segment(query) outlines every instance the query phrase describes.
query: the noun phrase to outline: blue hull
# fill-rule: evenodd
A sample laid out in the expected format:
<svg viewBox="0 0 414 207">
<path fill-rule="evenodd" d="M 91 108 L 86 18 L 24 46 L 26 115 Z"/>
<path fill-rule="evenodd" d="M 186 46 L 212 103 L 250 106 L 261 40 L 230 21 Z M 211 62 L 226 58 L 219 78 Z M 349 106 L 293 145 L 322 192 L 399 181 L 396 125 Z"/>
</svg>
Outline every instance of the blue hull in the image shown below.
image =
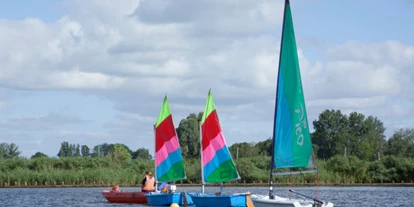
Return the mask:
<svg viewBox="0 0 414 207">
<path fill-rule="evenodd" d="M 184 205 L 183 193 L 173 193 L 169 194 L 159 193 L 149 193 L 145 194 L 149 206 L 169 206 L 173 203 L 177 203 L 179 205 Z M 193 205 L 193 202 L 191 197 L 187 194 L 186 195 L 188 205 Z"/>
<path fill-rule="evenodd" d="M 246 195 L 244 194 L 239 194 L 235 195 L 229 194 L 225 194 L 218 196 L 214 194 L 205 194 L 193 193 L 188 195 L 192 196 L 191 197 L 193 201 L 195 206 L 200 207 L 231 207 L 235 206 L 246 207 Z"/>
</svg>

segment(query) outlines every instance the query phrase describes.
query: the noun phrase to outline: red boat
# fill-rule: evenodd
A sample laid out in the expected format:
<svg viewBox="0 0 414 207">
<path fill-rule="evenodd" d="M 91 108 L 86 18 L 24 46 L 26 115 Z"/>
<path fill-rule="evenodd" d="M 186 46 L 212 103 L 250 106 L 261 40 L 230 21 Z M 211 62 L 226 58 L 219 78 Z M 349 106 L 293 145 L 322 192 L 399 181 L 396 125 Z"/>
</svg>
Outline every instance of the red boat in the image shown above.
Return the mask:
<svg viewBox="0 0 414 207">
<path fill-rule="evenodd" d="M 145 196 L 146 192 L 111 192 L 111 190 L 104 190 L 102 193 L 105 198 L 111 203 L 128 203 L 143 204 L 147 204 L 147 200 Z"/>
</svg>

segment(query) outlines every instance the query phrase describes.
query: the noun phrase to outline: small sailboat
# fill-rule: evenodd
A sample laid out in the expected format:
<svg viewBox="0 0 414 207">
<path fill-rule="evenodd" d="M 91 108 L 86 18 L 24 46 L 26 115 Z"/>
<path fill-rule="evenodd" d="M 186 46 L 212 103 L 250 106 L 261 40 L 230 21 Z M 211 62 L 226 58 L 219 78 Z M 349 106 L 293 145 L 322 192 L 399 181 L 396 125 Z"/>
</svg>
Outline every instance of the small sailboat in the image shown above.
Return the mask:
<svg viewBox="0 0 414 207">
<path fill-rule="evenodd" d="M 145 196 L 145 192 L 113 192 L 109 190 L 104 190 L 102 193 L 103 196 L 111 203 L 120 203 L 147 204 L 147 200 Z"/>
<path fill-rule="evenodd" d="M 287 175 L 309 173 L 317 173 L 316 163 L 314 158 L 308 123 L 303 90 L 301 79 L 296 43 L 289 0 L 285 0 L 284 15 L 278 74 L 275 109 L 273 136 L 272 148 L 271 153 L 270 187 L 268 195 L 251 195 L 255 207 L 333 207 L 332 203 L 309 197 L 291 190 L 290 191 L 308 199 L 306 200 L 294 200 L 273 195 L 273 175 Z M 275 170 L 287 168 L 306 168 L 309 170 L 299 171 L 272 172 Z"/>
<path fill-rule="evenodd" d="M 178 138 L 169 106 L 166 95 L 158 118 L 155 127 L 155 174 L 156 182 L 174 182 L 180 180 L 186 179 L 185 169 Z M 169 206 L 173 203 L 180 205 L 192 205 L 193 203 L 191 198 L 188 194 L 175 192 L 177 186 L 169 184 L 168 193 L 158 192 L 153 192 L 145 194 L 147 201 L 150 206 Z"/>
<path fill-rule="evenodd" d="M 222 186 L 220 192 L 215 194 L 204 194 L 204 185 L 208 183 L 221 183 L 240 179 L 238 172 L 232 158 L 225 141 L 215 106 L 212 94 L 210 89 L 204 112 L 202 117 L 200 129 L 201 170 L 202 184 L 202 193 L 191 193 L 190 195 L 194 203 L 198 207 L 217 207 L 240 206 L 247 206 L 248 195 L 243 193 L 239 194 L 222 194 Z"/>
</svg>

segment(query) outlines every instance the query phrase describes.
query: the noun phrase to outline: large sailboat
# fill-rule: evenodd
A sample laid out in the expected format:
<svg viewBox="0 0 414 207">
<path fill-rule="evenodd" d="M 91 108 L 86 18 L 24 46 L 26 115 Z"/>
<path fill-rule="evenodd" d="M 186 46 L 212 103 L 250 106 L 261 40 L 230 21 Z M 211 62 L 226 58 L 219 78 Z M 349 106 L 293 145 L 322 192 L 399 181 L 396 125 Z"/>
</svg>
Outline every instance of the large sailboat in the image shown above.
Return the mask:
<svg viewBox="0 0 414 207">
<path fill-rule="evenodd" d="M 186 179 L 186 177 L 183 160 L 179 143 L 168 101 L 166 96 L 163 103 L 159 116 L 155 125 L 155 172 L 156 182 L 173 182 Z M 169 206 L 173 203 L 176 203 L 180 205 L 193 205 L 192 200 L 190 196 L 184 192 L 185 193 L 179 193 L 175 192 L 177 186 L 169 184 L 168 193 L 158 192 L 149 193 L 145 194 L 149 206 Z"/>
<path fill-rule="evenodd" d="M 270 175 L 270 187 L 268 195 L 252 195 L 253 204 L 257 207 L 333 207 L 332 203 L 323 201 L 316 198 L 311 198 L 301 194 L 297 193 L 308 200 L 294 200 L 273 195 L 273 175 L 287 175 L 309 173 L 318 173 L 313 152 L 309 129 L 303 90 L 301 78 L 293 24 L 289 0 L 285 0 L 284 16 L 280 52 L 276 97 L 273 134 L 273 139 L 271 152 Z M 301 171 L 294 171 L 274 172 L 275 170 L 286 169 L 302 169 L 304 168 L 308 169 Z M 292 189 L 291 192 L 296 193 Z"/>
<path fill-rule="evenodd" d="M 220 192 L 215 194 L 204 194 L 204 185 L 208 183 L 221 183 L 240 179 L 240 177 L 227 146 L 220 124 L 217 112 L 215 106 L 212 94 L 210 89 L 208 96 L 204 112 L 202 117 L 200 129 L 200 137 L 201 141 L 200 146 L 201 161 L 202 193 L 191 193 L 190 195 L 194 203 L 198 207 L 218 207 L 241 206 L 249 206 L 249 195 L 245 193 L 235 194 L 222 194 L 222 187 Z"/>
</svg>

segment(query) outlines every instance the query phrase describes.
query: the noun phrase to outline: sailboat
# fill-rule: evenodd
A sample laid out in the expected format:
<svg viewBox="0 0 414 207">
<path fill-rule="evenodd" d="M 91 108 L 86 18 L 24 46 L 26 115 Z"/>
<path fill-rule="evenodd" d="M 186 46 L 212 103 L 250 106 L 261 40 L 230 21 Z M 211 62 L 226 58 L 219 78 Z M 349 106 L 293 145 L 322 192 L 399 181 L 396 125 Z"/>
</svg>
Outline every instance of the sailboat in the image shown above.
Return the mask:
<svg viewBox="0 0 414 207">
<path fill-rule="evenodd" d="M 194 193 L 190 194 L 194 203 L 198 207 L 217 207 L 240 206 L 247 206 L 249 195 L 241 193 L 242 194 L 222 194 L 223 187 L 222 183 L 240 179 L 240 177 L 225 141 L 214 102 L 212 94 L 210 89 L 200 126 L 200 143 L 201 165 L 202 189 L 202 193 Z M 204 185 L 208 183 L 221 183 L 221 191 L 215 194 L 204 194 Z"/>
<path fill-rule="evenodd" d="M 155 174 L 156 182 L 173 182 L 186 179 L 186 177 L 183 160 L 177 134 L 174 125 L 172 116 L 168 102 L 167 96 L 165 96 L 163 104 L 156 123 L 154 127 L 155 129 Z M 147 201 L 150 206 L 169 206 L 173 203 L 180 205 L 192 205 L 193 203 L 191 197 L 185 193 L 175 193 L 176 187 L 175 185 L 169 185 L 168 193 L 157 192 L 153 192 L 145 194 Z"/>
<path fill-rule="evenodd" d="M 276 97 L 273 134 L 273 139 L 271 152 L 270 175 L 270 183 L 269 194 L 265 196 L 256 195 L 252 195 L 253 204 L 257 207 L 311 207 L 315 206 L 322 207 L 333 207 L 332 203 L 309 197 L 291 190 L 290 191 L 308 199 L 306 200 L 294 200 L 273 195 L 273 175 L 287 175 L 309 173 L 317 173 L 315 158 L 313 152 L 309 129 L 303 90 L 301 79 L 296 43 L 289 0 L 285 0 L 284 16 L 280 52 Z M 273 172 L 276 169 L 308 168 L 307 170 L 297 171 Z"/>
</svg>

